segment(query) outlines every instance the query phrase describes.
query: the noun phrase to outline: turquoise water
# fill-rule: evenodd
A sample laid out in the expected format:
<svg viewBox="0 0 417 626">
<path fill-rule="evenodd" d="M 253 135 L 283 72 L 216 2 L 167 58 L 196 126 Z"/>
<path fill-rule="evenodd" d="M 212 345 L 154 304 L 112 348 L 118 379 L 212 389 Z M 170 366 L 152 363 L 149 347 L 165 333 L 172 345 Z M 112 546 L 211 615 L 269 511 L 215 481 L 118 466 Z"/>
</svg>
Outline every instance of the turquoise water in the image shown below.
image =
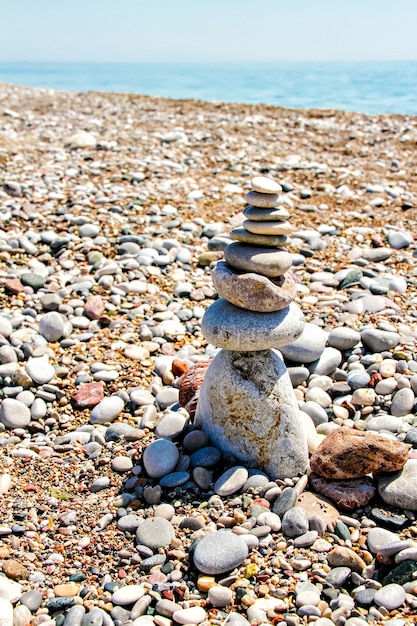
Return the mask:
<svg viewBox="0 0 417 626">
<path fill-rule="evenodd" d="M 417 114 L 417 61 L 399 62 L 312 63 L 236 64 L 162 63 L 0 63 L 0 81 L 29 86 L 75 91 L 87 91 L 91 90 L 136 93 L 173 98 L 226 102 L 261 103 L 294 108 L 331 108 L 375 114 L 386 113 Z"/>
</svg>

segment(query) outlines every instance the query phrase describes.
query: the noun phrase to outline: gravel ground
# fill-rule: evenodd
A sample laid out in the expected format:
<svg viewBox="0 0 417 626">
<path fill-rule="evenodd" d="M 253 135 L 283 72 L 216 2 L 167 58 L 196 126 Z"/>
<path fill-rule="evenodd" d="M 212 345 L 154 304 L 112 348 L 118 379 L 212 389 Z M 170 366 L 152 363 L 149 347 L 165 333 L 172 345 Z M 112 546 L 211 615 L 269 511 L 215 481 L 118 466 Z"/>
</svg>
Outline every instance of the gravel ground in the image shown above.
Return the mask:
<svg viewBox="0 0 417 626">
<path fill-rule="evenodd" d="M 143 624 L 303 624 L 359 626 L 368 623 L 402 626 L 414 623 L 417 606 L 417 417 L 417 256 L 415 234 L 417 199 L 417 118 L 410 116 L 371 116 L 337 111 L 291 110 L 265 106 L 178 101 L 122 94 L 67 93 L 0 84 L 0 369 L 2 401 L 0 412 L 0 626 L 69 626 Z M 181 376 L 191 366 L 213 357 L 217 350 L 206 342 L 199 327 L 205 310 L 217 297 L 208 265 L 222 256 L 230 229 L 240 225 L 251 178 L 262 173 L 281 183 L 294 230 L 290 241 L 298 303 L 308 323 L 303 357 L 283 351 L 308 431 L 310 453 L 339 426 L 382 435 L 387 444 L 408 443 L 408 472 L 393 497 L 385 494 L 393 475 L 362 477 L 354 487 L 355 499 L 369 480 L 374 499 L 350 508 L 317 496 L 318 484 L 304 476 L 272 481 L 255 468 L 241 469 L 236 459 L 220 454 L 192 424 L 192 415 L 178 405 Z M 226 470 L 235 482 L 226 496 L 221 488 Z M 168 442 L 161 451 L 154 445 L 156 438 Z M 337 333 L 342 326 L 351 330 L 348 338 Z M 314 352 L 327 354 L 318 366 Z"/>
</svg>

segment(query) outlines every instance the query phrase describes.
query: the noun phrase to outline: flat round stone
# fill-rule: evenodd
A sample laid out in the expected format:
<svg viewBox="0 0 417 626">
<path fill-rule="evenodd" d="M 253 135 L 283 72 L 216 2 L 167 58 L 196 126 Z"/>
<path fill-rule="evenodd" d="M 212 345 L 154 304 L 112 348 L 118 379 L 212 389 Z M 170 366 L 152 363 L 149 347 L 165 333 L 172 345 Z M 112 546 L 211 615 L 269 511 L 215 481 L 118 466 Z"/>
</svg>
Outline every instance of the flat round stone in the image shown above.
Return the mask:
<svg viewBox="0 0 417 626">
<path fill-rule="evenodd" d="M 281 221 L 286 220 L 290 217 L 290 213 L 285 209 L 281 207 L 275 208 L 262 208 L 249 205 L 243 211 L 246 218 L 253 221 L 269 221 L 267 220 L 276 221 L 276 220 Z"/>
<path fill-rule="evenodd" d="M 159 517 L 145 519 L 138 527 L 136 531 L 136 535 L 137 543 L 142 544 L 153 550 L 168 546 L 171 542 L 175 535 L 174 529 L 171 523 L 166 519 Z"/>
<path fill-rule="evenodd" d="M 291 487 L 286 487 L 279 496 L 278 496 L 273 505 L 273 512 L 281 518 L 290 509 L 294 507 L 297 499 L 297 493 L 295 489 Z"/>
<path fill-rule="evenodd" d="M 181 486 L 189 480 L 190 476 L 189 472 L 185 471 L 180 471 L 176 472 L 173 472 L 164 476 L 160 480 L 160 486 L 163 488 L 175 488 Z"/>
<path fill-rule="evenodd" d="M 196 467 L 193 471 L 192 477 L 195 482 L 201 490 L 206 491 L 209 489 L 211 484 L 212 484 L 213 478 L 212 472 L 211 472 L 205 468 L 201 467 Z"/>
<path fill-rule="evenodd" d="M 378 480 L 378 490 L 380 495 L 384 502 L 398 508 L 417 511 L 417 459 L 411 458 L 406 461 L 402 471 L 383 476 Z"/>
<path fill-rule="evenodd" d="M 330 333 L 328 339 L 328 345 L 337 349 L 345 351 L 351 349 L 360 341 L 361 337 L 359 332 L 349 327 L 345 326 L 346 327 L 342 327 L 334 328 Z"/>
<path fill-rule="evenodd" d="M 173 614 L 173 619 L 176 623 L 181 624 L 188 624 L 190 625 L 199 624 L 207 619 L 207 615 L 206 611 L 202 607 L 196 606 L 191 606 L 193 607 L 182 609 L 176 610 Z"/>
<path fill-rule="evenodd" d="M 304 326 L 303 314 L 297 305 L 293 303 L 288 307 L 279 311 L 270 313 L 259 313 L 245 310 L 235 306 L 221 297 L 208 308 L 202 320 L 202 331 L 207 341 L 218 347 L 230 350 L 245 351 L 253 351 L 266 350 L 272 348 L 279 348 L 295 341 L 302 333 Z"/>
<path fill-rule="evenodd" d="M 178 447 L 169 439 L 157 439 L 150 444 L 145 450 L 143 457 L 143 464 L 149 476 L 153 478 L 160 478 L 172 472 L 177 464 L 179 457 Z"/>
<path fill-rule="evenodd" d="M 222 455 L 219 449 L 213 446 L 206 446 L 201 448 L 195 452 L 190 456 L 190 461 L 192 466 L 198 468 L 211 468 L 215 466 L 220 460 Z"/>
<path fill-rule="evenodd" d="M 284 235 L 260 235 L 252 233 L 242 227 L 238 227 L 230 232 L 230 237 L 232 240 L 255 245 L 270 247 L 281 247 L 289 244 L 290 240 L 288 236 Z"/>
<path fill-rule="evenodd" d="M 111 466 L 114 471 L 120 473 L 131 471 L 132 467 L 133 467 L 133 463 L 131 458 L 126 456 L 118 456 L 112 459 Z"/>
<path fill-rule="evenodd" d="M 395 332 L 388 331 L 372 328 L 367 328 L 361 332 L 361 339 L 363 344 L 372 351 L 376 353 L 392 349 L 396 347 L 400 341 L 400 335 Z"/>
<path fill-rule="evenodd" d="M 247 203 L 258 207 L 269 208 L 273 208 L 279 205 L 279 195 L 276 193 L 261 193 L 257 191 L 251 191 L 246 194 L 246 199 Z"/>
<path fill-rule="evenodd" d="M 20 598 L 20 603 L 28 608 L 32 612 L 36 612 L 40 606 L 42 602 L 43 598 L 41 592 L 35 589 L 31 589 L 23 594 Z"/>
<path fill-rule="evenodd" d="M 398 542 L 398 535 L 395 533 L 386 529 L 377 526 L 370 529 L 367 538 L 367 545 L 369 550 L 374 554 L 376 554 L 381 551 L 387 546 L 394 545 Z"/>
<path fill-rule="evenodd" d="M 246 310 L 262 312 L 271 312 L 280 310 L 288 306 L 294 300 L 296 293 L 296 286 L 292 277 L 287 273 L 277 278 L 270 278 L 251 272 L 243 273 L 233 268 L 223 261 L 219 261 L 213 268 L 211 273 L 214 286 L 220 296 L 233 304 Z"/>
<path fill-rule="evenodd" d="M 229 571 L 240 565 L 248 555 L 248 546 L 241 537 L 230 532 L 226 531 L 217 531 L 205 536 L 197 545 L 194 554 L 194 563 L 197 569 L 201 572 L 210 575 L 215 575 L 224 573 Z"/>
<path fill-rule="evenodd" d="M 396 583 L 392 583 L 384 586 L 376 591 L 374 598 L 374 602 L 379 606 L 383 606 L 389 611 L 399 608 L 405 601 L 406 597 L 406 593 L 402 586 Z"/>
<path fill-rule="evenodd" d="M 273 221 L 274 220 L 255 221 L 247 219 L 242 224 L 245 229 L 255 234 L 266 235 L 289 235 L 293 230 L 292 225 L 287 220 Z"/>
<path fill-rule="evenodd" d="M 326 582 L 332 585 L 333 587 L 340 588 L 344 586 L 350 577 L 352 572 L 351 572 L 350 568 L 346 567 L 335 567 L 327 574 L 326 578 Z"/>
<path fill-rule="evenodd" d="M 118 606 L 130 605 L 136 602 L 145 595 L 145 587 L 142 585 L 127 585 L 115 590 L 112 596 L 112 603 Z"/>
<path fill-rule="evenodd" d="M 63 316 L 57 312 L 53 311 L 47 313 L 40 319 L 39 326 L 39 331 L 41 335 L 47 339 L 47 341 L 54 342 L 58 340 L 63 336 L 65 328 L 65 322 Z"/>
<path fill-rule="evenodd" d="M 407 388 L 404 388 L 397 391 L 392 400 L 391 409 L 391 414 L 394 416 L 401 417 L 406 415 L 412 412 L 416 399 L 412 390 Z"/>
<path fill-rule="evenodd" d="M 133 514 L 128 514 L 119 518 L 117 522 L 117 528 L 123 532 L 127 531 L 131 533 L 136 531 L 139 525 L 139 524 L 143 522 L 143 518 L 137 515 Z"/>
<path fill-rule="evenodd" d="M 231 266 L 237 269 L 248 272 L 252 272 L 272 278 L 282 275 L 292 266 L 292 256 L 287 252 L 270 248 L 261 248 L 238 242 L 233 242 L 227 246 L 224 252 L 224 258 Z"/>
<path fill-rule="evenodd" d="M 282 192 L 282 187 L 277 182 L 270 178 L 265 176 L 254 176 L 251 181 L 251 186 L 253 190 L 260 193 L 269 194 L 276 194 Z"/>
</svg>

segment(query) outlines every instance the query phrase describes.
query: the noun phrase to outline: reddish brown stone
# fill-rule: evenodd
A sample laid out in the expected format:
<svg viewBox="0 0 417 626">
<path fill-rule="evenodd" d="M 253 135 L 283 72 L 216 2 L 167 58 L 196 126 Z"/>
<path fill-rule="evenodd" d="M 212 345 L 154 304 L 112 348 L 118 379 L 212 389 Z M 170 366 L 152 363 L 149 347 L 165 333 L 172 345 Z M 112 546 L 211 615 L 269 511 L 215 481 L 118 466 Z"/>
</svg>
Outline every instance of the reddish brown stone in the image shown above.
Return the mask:
<svg viewBox="0 0 417 626">
<path fill-rule="evenodd" d="M 378 372 L 374 372 L 371 376 L 371 378 L 368 385 L 374 388 L 378 382 L 379 382 L 383 379 L 382 375 Z"/>
<path fill-rule="evenodd" d="M 337 480 L 356 478 L 369 474 L 391 472 L 401 470 L 408 458 L 408 452 L 409 446 L 400 442 L 368 432 L 360 431 L 349 428 L 338 428 L 326 437 L 310 459 L 311 470 L 321 477 Z"/>
<path fill-rule="evenodd" d="M 19 294 L 20 293 L 24 290 L 24 286 L 18 278 L 13 278 L 5 281 L 5 287 L 6 291 L 15 295 Z"/>
<path fill-rule="evenodd" d="M 2 568 L 5 575 L 11 579 L 16 581 L 21 580 L 27 580 L 29 576 L 29 570 L 23 565 L 19 561 L 12 559 L 8 559 L 3 562 Z"/>
<path fill-rule="evenodd" d="M 174 359 L 172 363 L 172 372 L 175 377 L 177 377 L 181 376 L 187 372 L 188 368 L 187 364 L 183 361 L 179 359 L 175 358 Z"/>
<path fill-rule="evenodd" d="M 76 408 L 81 408 L 92 407 L 98 404 L 104 397 L 103 386 L 102 382 L 92 382 L 86 384 L 81 387 L 72 395 L 71 400 Z"/>
<path fill-rule="evenodd" d="M 91 296 L 87 297 L 84 308 L 85 315 L 92 320 L 96 320 L 100 318 L 103 314 L 105 310 L 105 306 L 103 301 L 100 296 L 96 295 L 97 296 Z"/>
<path fill-rule="evenodd" d="M 312 473 L 309 479 L 312 487 L 316 492 L 328 498 L 335 503 L 338 507 L 348 510 L 353 510 L 357 508 L 366 506 L 376 495 L 377 491 L 371 479 L 365 476 L 357 479 L 343 480 L 330 480 L 320 477 Z"/>
<path fill-rule="evenodd" d="M 191 417 L 194 417 L 197 405 L 200 389 L 206 372 L 212 360 L 204 360 L 198 362 L 189 368 L 187 372 L 182 377 L 180 381 L 179 394 L 179 402 L 180 406 L 185 408 L 189 413 Z"/>
</svg>

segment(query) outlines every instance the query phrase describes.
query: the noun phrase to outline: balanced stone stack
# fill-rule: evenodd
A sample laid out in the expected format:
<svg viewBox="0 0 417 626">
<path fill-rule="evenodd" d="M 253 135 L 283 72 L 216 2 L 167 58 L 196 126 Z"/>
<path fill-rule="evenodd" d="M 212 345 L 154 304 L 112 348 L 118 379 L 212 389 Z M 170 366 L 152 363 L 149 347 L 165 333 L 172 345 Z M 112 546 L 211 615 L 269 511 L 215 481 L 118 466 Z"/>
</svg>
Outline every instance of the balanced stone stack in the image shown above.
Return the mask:
<svg viewBox="0 0 417 626">
<path fill-rule="evenodd" d="M 259 176 L 252 179 L 252 190 L 245 196 L 249 204 L 244 210 L 245 220 L 242 227 L 231 231 L 232 243 L 226 247 L 223 259 L 212 268 L 212 278 L 220 298 L 208 308 L 202 320 L 202 332 L 209 342 L 222 349 L 213 360 L 206 373 L 201 389 L 196 414 L 196 421 L 219 448 L 246 463 L 255 463 L 263 468 L 274 478 L 294 477 L 306 470 L 308 459 L 307 447 L 297 404 L 287 370 L 277 349 L 293 342 L 301 335 L 304 327 L 303 313 L 293 301 L 296 293 L 295 283 L 288 271 L 292 264 L 291 254 L 284 250 L 291 228 L 288 211 L 281 206 L 280 186 L 268 177 Z"/>
</svg>

